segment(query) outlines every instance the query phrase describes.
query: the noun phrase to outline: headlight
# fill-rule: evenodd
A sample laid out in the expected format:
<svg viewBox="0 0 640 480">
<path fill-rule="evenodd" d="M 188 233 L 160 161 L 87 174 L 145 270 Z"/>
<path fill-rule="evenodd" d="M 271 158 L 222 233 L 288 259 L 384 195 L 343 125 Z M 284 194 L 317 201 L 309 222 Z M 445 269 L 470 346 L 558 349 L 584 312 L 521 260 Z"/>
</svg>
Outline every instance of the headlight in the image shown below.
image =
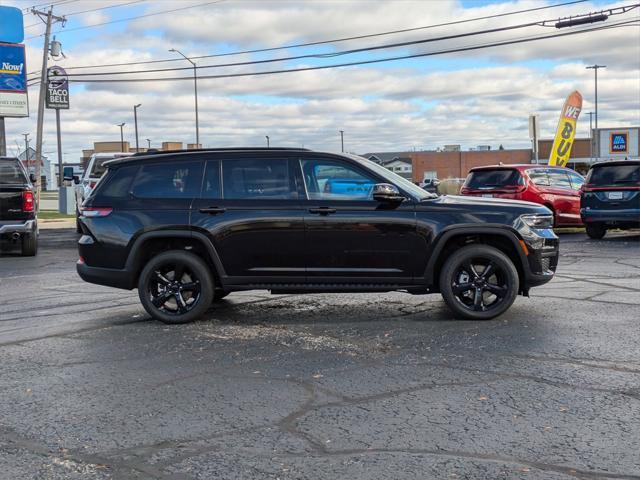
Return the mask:
<svg viewBox="0 0 640 480">
<path fill-rule="evenodd" d="M 547 214 L 527 214 L 519 217 L 520 220 L 530 228 L 543 229 L 553 228 L 553 215 Z"/>
</svg>

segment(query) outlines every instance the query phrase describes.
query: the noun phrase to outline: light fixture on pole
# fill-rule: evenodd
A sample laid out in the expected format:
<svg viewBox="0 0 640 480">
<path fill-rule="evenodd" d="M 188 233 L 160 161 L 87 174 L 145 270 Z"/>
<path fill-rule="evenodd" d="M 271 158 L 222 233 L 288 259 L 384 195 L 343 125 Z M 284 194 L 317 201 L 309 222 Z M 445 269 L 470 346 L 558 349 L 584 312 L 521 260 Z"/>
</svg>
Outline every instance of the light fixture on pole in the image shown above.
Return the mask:
<svg viewBox="0 0 640 480">
<path fill-rule="evenodd" d="M 121 139 L 121 152 L 125 153 L 124 152 L 124 141 L 123 132 L 123 128 L 126 123 L 122 122 L 124 123 L 118 124 L 116 125 L 120 127 Z"/>
<path fill-rule="evenodd" d="M 151 141 L 150 139 L 146 139 L 146 140 L 148 143 L 148 149 L 151 149 Z"/>
<path fill-rule="evenodd" d="M 138 130 L 137 113 L 137 109 L 142 105 L 140 104 L 136 104 L 138 105 L 134 105 L 134 114 L 135 132 L 136 152 L 137 154 L 139 151 L 139 147 Z"/>
<path fill-rule="evenodd" d="M 267 144 L 267 148 L 270 148 L 270 137 L 267 135 L 265 136 Z"/>
<path fill-rule="evenodd" d="M 180 51 L 172 48 L 168 51 L 171 52 L 177 53 L 180 55 L 192 64 L 193 68 L 194 82 L 194 88 L 195 110 L 196 134 L 196 148 L 200 148 L 199 131 L 198 97 L 197 82 L 197 66 L 195 62 L 185 55 Z"/>
</svg>

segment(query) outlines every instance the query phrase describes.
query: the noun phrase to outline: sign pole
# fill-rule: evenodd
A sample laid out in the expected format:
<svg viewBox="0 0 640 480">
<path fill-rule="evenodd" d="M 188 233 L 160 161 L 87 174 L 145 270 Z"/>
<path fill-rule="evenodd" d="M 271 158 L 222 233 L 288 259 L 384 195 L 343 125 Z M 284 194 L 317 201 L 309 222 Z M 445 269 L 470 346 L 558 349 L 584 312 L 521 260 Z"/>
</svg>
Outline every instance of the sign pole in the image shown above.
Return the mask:
<svg viewBox="0 0 640 480">
<path fill-rule="evenodd" d="M 64 178 L 63 173 L 62 148 L 61 137 L 60 114 L 60 109 L 55 109 L 56 115 L 57 142 L 58 160 L 59 171 L 58 180 L 58 186 L 60 189 L 63 185 Z"/>
</svg>

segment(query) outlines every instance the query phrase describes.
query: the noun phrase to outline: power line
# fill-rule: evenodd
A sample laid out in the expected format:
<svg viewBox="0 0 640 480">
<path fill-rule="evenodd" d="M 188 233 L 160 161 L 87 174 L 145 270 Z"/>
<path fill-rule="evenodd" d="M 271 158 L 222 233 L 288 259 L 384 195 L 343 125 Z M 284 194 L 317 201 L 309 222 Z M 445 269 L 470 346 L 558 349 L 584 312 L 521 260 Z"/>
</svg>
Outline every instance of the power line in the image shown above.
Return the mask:
<svg viewBox="0 0 640 480">
<path fill-rule="evenodd" d="M 62 4 L 74 3 L 81 0 L 55 0 L 50 2 L 41 4 L 34 5 L 30 7 L 27 7 L 23 9 L 23 15 L 29 14 L 31 11 L 31 9 L 36 9 L 42 7 L 50 7 L 64 5 Z"/>
<path fill-rule="evenodd" d="M 101 72 L 80 73 L 67 75 L 70 77 L 91 76 L 112 75 L 124 75 L 144 73 L 155 73 L 172 71 L 189 70 L 193 68 L 202 69 L 254 65 L 312 58 L 328 58 L 385 49 L 403 47 L 448 40 L 458 39 L 472 36 L 496 33 L 535 26 L 542 26 L 552 20 L 543 20 L 545 21 L 531 22 L 521 24 L 482 30 L 431 38 L 365 47 L 331 53 L 317 54 L 308 54 L 293 56 L 259 60 L 221 64 L 193 66 L 194 67 L 180 67 L 140 70 Z M 574 18 L 580 18 L 592 15 L 591 13 L 577 16 Z M 625 7 L 618 7 L 622 10 L 618 13 L 626 13 Z"/>
<path fill-rule="evenodd" d="M 189 57 L 193 60 L 208 58 L 231 56 L 246 54 L 267 52 L 342 42 L 375 37 L 435 28 L 460 24 L 502 17 L 565 6 L 582 3 L 588 0 L 574 0 L 562 3 L 540 7 L 526 9 L 507 12 L 491 15 L 430 25 L 376 33 L 312 42 L 293 44 L 282 46 L 232 52 L 217 54 L 204 55 Z M 129 62 L 95 65 L 90 65 L 66 67 L 65 70 L 69 70 L 91 68 L 101 68 L 121 66 L 137 65 L 181 61 L 181 58 L 169 58 L 163 59 L 134 62 Z"/>
<path fill-rule="evenodd" d="M 309 67 L 305 67 L 254 72 L 211 75 L 199 76 L 199 80 L 208 79 L 233 78 L 251 76 L 257 76 L 328 69 L 379 63 L 385 62 L 463 52 L 523 43 L 534 41 L 568 36 L 596 31 L 637 22 L 637 19 L 622 21 L 606 26 L 591 27 L 567 32 L 536 36 L 531 36 L 499 42 L 472 45 L 464 47 L 407 55 L 383 58 Z M 69 79 L 69 82 L 78 83 L 123 83 L 142 82 L 175 81 L 187 80 L 192 81 L 192 77 L 156 77 L 154 78 L 114 79 Z"/>
<path fill-rule="evenodd" d="M 124 3 L 116 4 L 80 11 L 64 14 L 65 17 L 69 17 L 86 13 L 90 13 L 103 10 L 120 7 L 126 6 L 147 1 L 148 0 L 135 0 Z M 24 27 L 25 29 L 36 26 L 41 25 L 40 23 L 33 23 L 35 24 L 28 25 Z"/>
<path fill-rule="evenodd" d="M 119 19 L 88 25 L 56 31 L 54 34 L 66 33 L 95 27 L 108 25 L 116 23 L 154 16 L 166 14 L 198 7 L 219 3 L 226 0 L 214 0 L 211 1 L 193 5 L 157 12 Z M 40 37 L 43 35 L 38 35 L 25 38 L 28 40 Z"/>
</svg>

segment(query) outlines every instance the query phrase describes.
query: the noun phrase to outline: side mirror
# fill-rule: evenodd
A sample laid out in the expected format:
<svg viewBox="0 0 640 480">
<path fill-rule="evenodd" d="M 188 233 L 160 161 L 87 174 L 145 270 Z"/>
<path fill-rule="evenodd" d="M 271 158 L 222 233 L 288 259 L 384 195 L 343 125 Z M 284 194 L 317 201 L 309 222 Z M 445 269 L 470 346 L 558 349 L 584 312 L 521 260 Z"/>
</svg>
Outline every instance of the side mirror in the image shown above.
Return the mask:
<svg viewBox="0 0 640 480">
<path fill-rule="evenodd" d="M 36 178 L 35 174 L 31 173 L 29 175 L 29 179 L 32 184 L 34 184 L 36 182 Z"/>
<path fill-rule="evenodd" d="M 79 176 L 75 175 L 72 177 L 73 179 L 74 184 L 78 185 L 80 183 L 80 179 Z"/>
<path fill-rule="evenodd" d="M 373 185 L 373 199 L 379 202 L 390 203 L 397 203 L 402 202 L 405 198 L 400 193 L 398 189 L 394 185 L 385 183 L 381 183 Z"/>
</svg>

